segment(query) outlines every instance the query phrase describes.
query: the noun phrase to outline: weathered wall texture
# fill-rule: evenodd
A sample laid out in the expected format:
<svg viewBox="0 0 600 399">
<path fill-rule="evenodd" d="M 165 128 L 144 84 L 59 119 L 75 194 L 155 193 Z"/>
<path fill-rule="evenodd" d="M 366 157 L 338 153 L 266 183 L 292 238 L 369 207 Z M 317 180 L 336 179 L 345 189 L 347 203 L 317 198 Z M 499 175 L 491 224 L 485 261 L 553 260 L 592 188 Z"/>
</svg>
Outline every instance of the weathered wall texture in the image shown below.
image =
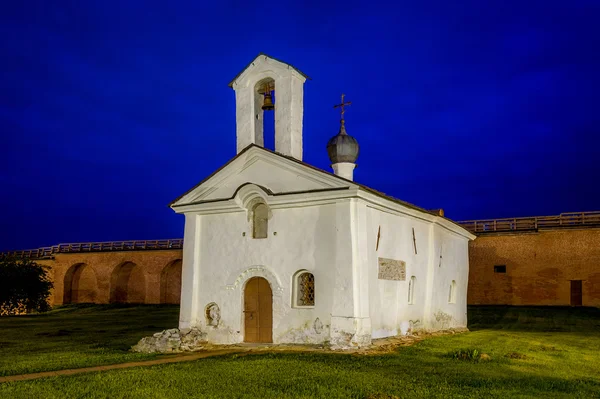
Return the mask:
<svg viewBox="0 0 600 399">
<path fill-rule="evenodd" d="M 468 240 L 476 237 L 460 227 L 434 214 L 413 209 L 366 190 L 348 181 L 306 166 L 259 147 L 250 147 L 215 174 L 177 200 L 171 207 L 186 217 L 183 248 L 182 288 L 179 329 L 197 328 L 206 333 L 208 341 L 214 343 L 238 343 L 246 339 L 246 317 L 257 312 L 244 308 L 245 283 L 255 276 L 268 280 L 272 291 L 272 337 L 274 343 L 330 343 L 333 347 L 360 346 L 371 343 L 371 339 L 405 333 L 411 326 L 415 329 L 437 329 L 466 326 L 466 292 L 468 272 Z M 295 275 L 304 270 L 314 274 L 315 306 L 298 306 L 295 302 Z M 259 202 L 268 209 L 268 238 L 252 239 L 254 207 Z M 379 257 L 406 264 L 405 279 L 379 279 Z M 207 307 L 214 302 L 220 308 L 220 321 L 215 326 L 207 323 Z M 450 287 L 454 287 L 454 300 L 449 300 Z M 440 253 L 444 258 L 440 267 Z"/>
<path fill-rule="evenodd" d="M 54 284 L 51 303 L 55 305 L 70 303 L 146 303 L 150 304 L 167 303 L 179 304 L 180 300 L 182 250 L 155 250 L 61 254 L 57 254 L 54 259 L 44 259 L 37 262 L 51 267 L 51 274 Z"/>
<path fill-rule="evenodd" d="M 366 201 L 353 199 L 327 204 L 297 207 L 271 207 L 267 239 L 253 239 L 247 214 L 242 210 L 219 214 L 186 214 L 182 300 L 180 329 L 197 328 L 207 333 L 207 340 L 214 343 L 236 343 L 244 341 L 244 291 L 246 282 L 253 277 L 263 277 L 269 282 L 273 293 L 273 343 L 329 343 L 339 347 L 368 344 L 372 339 L 405 333 L 409 329 L 437 329 L 466 326 L 466 292 L 468 272 L 467 238 L 409 214 L 395 215 L 367 206 Z M 294 276 L 303 269 L 313 273 L 315 280 L 315 306 L 300 308 L 294 304 Z M 406 280 L 384 280 L 378 278 L 378 257 L 393 259 L 406 263 Z M 220 322 L 216 325 L 207 325 L 206 308 L 214 302 L 220 307 Z M 456 283 L 456 301 L 449 302 L 449 289 L 454 279 Z M 414 301 L 409 301 L 409 284 L 411 276 L 417 277 L 413 289 Z M 440 265 L 440 249 L 444 254 L 444 262 Z M 377 247 L 378 230 L 381 241 Z M 415 240 L 418 250 L 414 250 Z"/>
<path fill-rule="evenodd" d="M 370 313 L 373 339 L 400 334 L 403 327 L 415 330 L 422 329 L 440 329 L 466 326 L 466 295 L 469 263 L 467 240 L 439 226 L 417 220 L 385 213 L 371 208 L 369 214 L 368 254 L 370 265 L 377 264 L 377 257 L 396 259 L 406 262 L 406 279 L 401 282 L 377 278 L 377 267 L 369 267 Z M 455 282 L 454 301 L 449 300 L 451 281 Z M 409 281 L 414 277 L 412 292 L 413 300 L 409 300 Z M 379 232 L 379 245 L 376 243 Z M 414 240 L 412 234 L 413 228 L 415 233 Z"/>
<path fill-rule="evenodd" d="M 572 230 L 550 230 L 537 232 L 488 235 L 482 235 L 470 243 L 470 266 L 468 296 L 468 304 L 548 305 L 571 305 L 571 280 L 582 280 L 582 306 L 600 306 L 600 228 Z M 494 265 L 506 265 L 506 273 L 494 273 Z"/>
</svg>

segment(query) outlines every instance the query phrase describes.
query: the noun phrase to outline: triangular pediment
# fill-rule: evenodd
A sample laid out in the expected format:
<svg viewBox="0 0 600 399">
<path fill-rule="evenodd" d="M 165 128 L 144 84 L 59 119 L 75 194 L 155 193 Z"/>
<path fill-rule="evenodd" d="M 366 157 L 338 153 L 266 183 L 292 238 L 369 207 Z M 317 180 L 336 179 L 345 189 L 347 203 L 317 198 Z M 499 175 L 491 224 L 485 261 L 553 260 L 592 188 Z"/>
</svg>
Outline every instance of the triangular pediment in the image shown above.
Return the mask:
<svg viewBox="0 0 600 399">
<path fill-rule="evenodd" d="M 170 206 L 175 207 L 206 202 L 223 201 L 232 199 L 239 188 L 245 184 L 251 183 L 264 188 L 274 195 L 290 193 L 306 192 L 353 187 L 353 183 L 294 159 L 271 151 L 255 145 L 251 145 L 241 152 L 224 166 L 191 190 L 173 202 Z"/>
<path fill-rule="evenodd" d="M 292 65 L 276 58 L 263 53 L 259 53 L 242 71 L 237 74 L 229 84 L 229 87 L 233 87 L 234 83 L 243 75 L 252 69 L 277 68 L 290 69 L 290 68 L 298 73 L 303 77 L 310 80 L 310 77 L 309 77 L 301 71 Z"/>
</svg>

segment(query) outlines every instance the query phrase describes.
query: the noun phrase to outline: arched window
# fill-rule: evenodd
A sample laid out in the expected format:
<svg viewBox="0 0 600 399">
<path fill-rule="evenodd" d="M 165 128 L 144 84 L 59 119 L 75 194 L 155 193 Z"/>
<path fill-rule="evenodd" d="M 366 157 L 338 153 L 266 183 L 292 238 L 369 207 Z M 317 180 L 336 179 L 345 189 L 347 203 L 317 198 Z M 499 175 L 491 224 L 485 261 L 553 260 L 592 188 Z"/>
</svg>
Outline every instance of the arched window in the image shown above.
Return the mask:
<svg viewBox="0 0 600 399">
<path fill-rule="evenodd" d="M 268 232 L 268 208 L 266 204 L 262 203 L 259 203 L 254 206 L 252 210 L 253 224 L 253 238 L 267 238 Z"/>
<path fill-rule="evenodd" d="M 294 280 L 294 307 L 313 307 L 315 304 L 315 282 L 314 275 L 311 273 L 306 271 L 302 271 L 297 273 Z"/>
<path fill-rule="evenodd" d="M 414 304 L 414 294 L 416 281 L 416 277 L 415 276 L 411 276 L 409 283 L 408 292 L 408 304 Z"/>
<path fill-rule="evenodd" d="M 456 281 L 454 280 L 453 279 L 451 285 L 450 283 L 449 293 L 448 302 L 452 304 L 456 302 Z"/>
</svg>

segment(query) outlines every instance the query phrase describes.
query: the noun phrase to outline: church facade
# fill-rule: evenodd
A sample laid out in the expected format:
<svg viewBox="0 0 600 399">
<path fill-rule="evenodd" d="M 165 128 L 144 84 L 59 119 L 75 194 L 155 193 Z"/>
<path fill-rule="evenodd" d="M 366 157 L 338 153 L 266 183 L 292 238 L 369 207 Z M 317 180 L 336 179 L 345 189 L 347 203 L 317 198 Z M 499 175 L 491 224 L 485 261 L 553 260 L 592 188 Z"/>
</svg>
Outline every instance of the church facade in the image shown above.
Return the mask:
<svg viewBox="0 0 600 399">
<path fill-rule="evenodd" d="M 171 204 L 172 210 L 185 216 L 180 318 L 179 329 L 199 328 L 210 342 L 221 344 L 245 342 L 301 343 L 328 343 L 335 347 L 366 346 L 373 339 L 401 334 L 420 329 L 432 330 L 467 326 L 466 304 L 469 268 L 468 244 L 476 237 L 464 228 L 442 216 L 392 198 L 353 181 L 353 171 L 358 153 L 358 142 L 346 133 L 343 118 L 343 98 L 340 132 L 326 144 L 334 173 L 323 171 L 302 162 L 303 86 L 307 76 L 292 66 L 261 53 L 231 82 L 236 98 L 237 155 L 221 168 Z M 263 119 L 273 111 L 275 115 L 275 151 L 263 148 Z M 272 104 L 272 91 L 276 93 L 276 103 Z"/>
</svg>

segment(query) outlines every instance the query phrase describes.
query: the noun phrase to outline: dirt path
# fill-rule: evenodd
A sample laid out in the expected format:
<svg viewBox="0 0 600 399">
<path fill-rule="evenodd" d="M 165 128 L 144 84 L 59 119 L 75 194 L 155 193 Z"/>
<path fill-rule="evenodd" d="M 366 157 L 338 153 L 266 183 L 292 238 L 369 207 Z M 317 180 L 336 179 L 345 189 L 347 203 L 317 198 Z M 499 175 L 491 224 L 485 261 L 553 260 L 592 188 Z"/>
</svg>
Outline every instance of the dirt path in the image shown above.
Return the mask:
<svg viewBox="0 0 600 399">
<path fill-rule="evenodd" d="M 71 375 L 90 372 L 94 372 L 144 366 L 149 366 L 163 364 L 191 361 L 214 356 L 244 352 L 244 350 L 236 349 L 228 349 L 182 355 L 177 355 L 172 357 L 145 361 L 123 363 L 90 367 L 43 372 L 0 377 L 0 383 L 22 381 L 48 377 Z"/>
</svg>

